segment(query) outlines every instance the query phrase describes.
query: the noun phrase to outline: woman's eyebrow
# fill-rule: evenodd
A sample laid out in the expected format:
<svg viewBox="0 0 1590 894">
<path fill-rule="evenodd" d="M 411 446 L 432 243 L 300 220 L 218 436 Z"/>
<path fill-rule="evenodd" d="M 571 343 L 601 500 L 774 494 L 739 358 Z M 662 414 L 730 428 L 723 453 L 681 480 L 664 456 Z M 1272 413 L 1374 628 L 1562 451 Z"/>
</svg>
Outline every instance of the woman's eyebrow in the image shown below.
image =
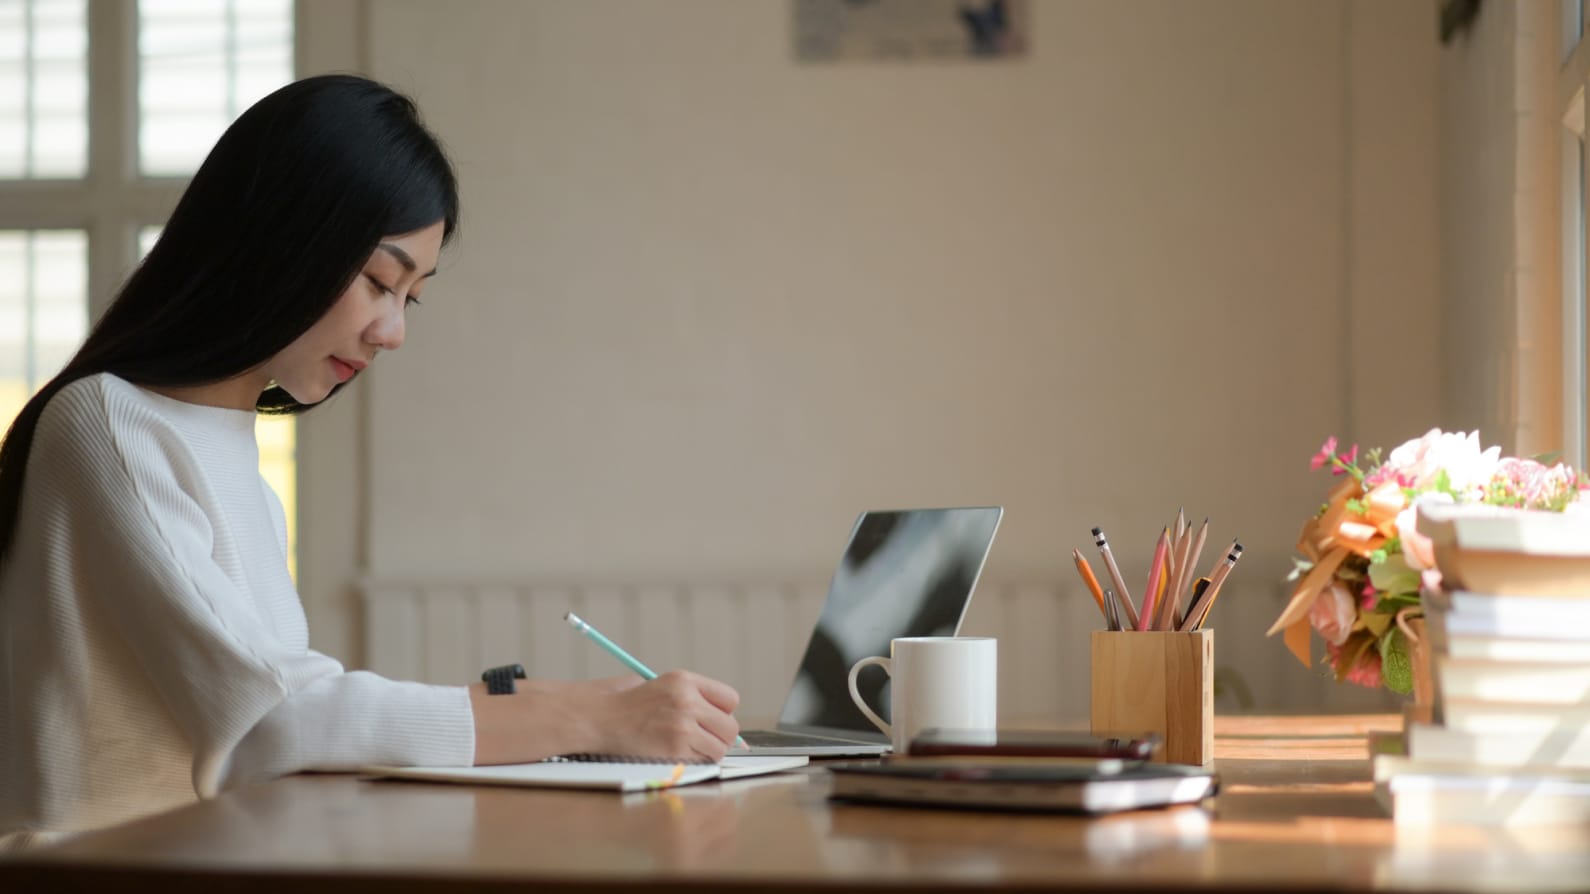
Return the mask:
<svg viewBox="0 0 1590 894">
<path fill-rule="evenodd" d="M 393 256 L 408 272 L 412 273 L 417 269 L 417 265 L 410 255 L 397 245 L 389 243 L 379 243 L 378 247 Z M 435 268 L 426 273 L 422 277 L 432 277 L 438 272 Z"/>
</svg>

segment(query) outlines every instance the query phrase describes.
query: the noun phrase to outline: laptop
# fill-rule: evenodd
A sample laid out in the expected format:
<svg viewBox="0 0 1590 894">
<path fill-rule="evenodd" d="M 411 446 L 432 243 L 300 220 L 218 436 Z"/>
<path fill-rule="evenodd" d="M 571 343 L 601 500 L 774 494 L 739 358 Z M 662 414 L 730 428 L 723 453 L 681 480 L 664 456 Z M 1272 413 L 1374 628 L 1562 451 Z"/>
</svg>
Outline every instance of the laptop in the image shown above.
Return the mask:
<svg viewBox="0 0 1590 894">
<path fill-rule="evenodd" d="M 1001 506 L 863 512 L 857 519 L 774 730 L 741 730 L 747 747 L 733 749 L 732 754 L 839 756 L 881 754 L 890 751 L 890 742 L 852 703 L 847 680 L 850 667 L 864 656 L 889 656 L 891 639 L 908 636 L 956 636 L 1003 514 Z M 887 675 L 873 668 L 860 674 L 857 688 L 871 706 L 889 721 Z"/>
</svg>

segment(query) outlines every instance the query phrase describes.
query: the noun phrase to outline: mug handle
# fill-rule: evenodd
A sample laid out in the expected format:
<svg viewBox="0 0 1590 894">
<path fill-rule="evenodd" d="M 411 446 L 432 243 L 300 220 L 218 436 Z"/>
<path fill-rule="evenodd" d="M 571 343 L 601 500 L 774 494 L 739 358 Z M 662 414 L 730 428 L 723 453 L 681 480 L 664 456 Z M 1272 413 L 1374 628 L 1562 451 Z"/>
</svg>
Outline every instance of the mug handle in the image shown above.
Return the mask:
<svg viewBox="0 0 1590 894">
<path fill-rule="evenodd" d="M 865 666 L 874 665 L 882 667 L 886 674 L 892 675 L 891 659 L 884 657 L 873 656 L 861 659 L 854 664 L 848 673 L 848 688 L 853 701 L 858 708 L 884 735 L 892 737 L 891 727 L 865 703 L 858 690 L 857 683 L 858 674 Z"/>
</svg>

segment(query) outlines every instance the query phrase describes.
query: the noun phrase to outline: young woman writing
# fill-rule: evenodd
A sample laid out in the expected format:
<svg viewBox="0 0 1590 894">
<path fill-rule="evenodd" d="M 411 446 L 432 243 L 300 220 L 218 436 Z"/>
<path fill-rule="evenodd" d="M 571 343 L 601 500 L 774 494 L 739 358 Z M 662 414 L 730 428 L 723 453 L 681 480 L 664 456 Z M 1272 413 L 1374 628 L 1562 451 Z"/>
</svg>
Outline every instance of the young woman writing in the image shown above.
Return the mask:
<svg viewBox="0 0 1590 894">
<path fill-rule="evenodd" d="M 11 847 L 145 815 L 252 781 L 302 770 L 346 770 L 369 764 L 461 765 L 526 761 L 574 751 L 720 759 L 736 736 L 737 693 L 725 684 L 685 672 L 580 682 L 523 681 L 509 694 L 388 680 L 309 650 L 305 616 L 286 566 L 284 511 L 257 471 L 255 413 L 298 413 L 322 401 L 405 340 L 405 307 L 418 301 L 458 223 L 458 199 L 451 165 L 408 99 L 376 83 L 348 75 L 300 80 L 259 101 L 230 127 L 198 170 L 157 242 L 70 362 L 25 406 L 0 446 L 0 834 Z"/>
</svg>

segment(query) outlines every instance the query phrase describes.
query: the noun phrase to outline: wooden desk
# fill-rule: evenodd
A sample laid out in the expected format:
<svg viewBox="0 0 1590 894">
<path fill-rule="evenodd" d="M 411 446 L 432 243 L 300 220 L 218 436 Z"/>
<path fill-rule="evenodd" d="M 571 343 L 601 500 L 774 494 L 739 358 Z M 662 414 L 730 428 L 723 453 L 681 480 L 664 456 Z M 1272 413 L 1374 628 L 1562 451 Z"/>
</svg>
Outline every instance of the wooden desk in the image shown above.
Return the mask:
<svg viewBox="0 0 1590 894">
<path fill-rule="evenodd" d="M 912 890 L 957 891 L 990 887 L 1041 888 L 1530 891 L 1590 890 L 1590 832 L 1580 828 L 1516 833 L 1464 827 L 1435 831 L 1396 829 L 1372 801 L 1363 735 L 1370 729 L 1396 727 L 1395 717 L 1218 718 L 1216 753 L 1225 788 L 1209 812 L 1194 807 L 1090 819 L 1074 817 L 831 805 L 823 772 L 757 778 L 636 795 L 364 781 L 332 775 L 289 777 L 0 863 L 0 891 L 58 890 L 427 892 L 617 890 L 644 885 L 682 891 Z"/>
</svg>

